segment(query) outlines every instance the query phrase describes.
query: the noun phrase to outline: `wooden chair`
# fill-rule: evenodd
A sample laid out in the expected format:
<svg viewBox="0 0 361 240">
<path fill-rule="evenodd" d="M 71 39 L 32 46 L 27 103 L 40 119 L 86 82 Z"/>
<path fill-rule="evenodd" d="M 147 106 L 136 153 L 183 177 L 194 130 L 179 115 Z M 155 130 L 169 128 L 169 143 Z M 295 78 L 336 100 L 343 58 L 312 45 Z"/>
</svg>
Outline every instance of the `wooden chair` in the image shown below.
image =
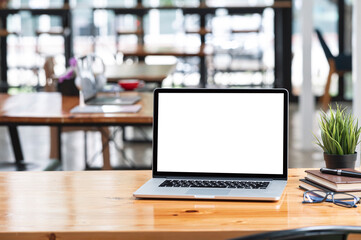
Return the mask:
<svg viewBox="0 0 361 240">
<path fill-rule="evenodd" d="M 58 148 L 59 145 L 58 140 L 58 136 L 61 132 L 78 131 L 98 131 L 101 133 L 103 150 L 103 165 L 102 170 L 108 170 L 112 169 L 110 162 L 110 154 L 108 140 L 109 132 L 109 128 L 107 127 L 63 127 L 60 132 L 58 127 L 50 127 L 50 159 L 59 159 L 59 151 L 62 150 Z M 54 57 L 47 57 L 44 66 L 44 68 L 46 79 L 45 91 L 51 92 L 56 91 L 56 83 L 53 78 L 54 74 Z"/>
<path fill-rule="evenodd" d="M 357 226 L 315 226 L 311 227 L 307 227 L 295 229 L 285 230 L 270 232 L 262 233 L 249 236 L 241 237 L 233 240 L 326 240 L 324 239 L 333 240 L 346 240 L 349 234 L 351 234 L 355 237 L 356 234 L 358 238 L 352 238 L 353 239 L 360 239 L 361 235 L 361 227 Z"/>
<path fill-rule="evenodd" d="M 353 71 L 352 70 L 352 55 L 340 54 L 338 56 L 334 56 L 331 52 L 324 39 L 319 29 L 315 29 L 317 35 L 328 62 L 330 67 L 329 72 L 326 83 L 324 93 L 320 100 L 321 102 L 321 106 L 324 111 L 326 111 L 330 102 L 331 98 L 329 91 L 331 83 L 331 78 L 334 73 L 338 74 L 341 77 L 344 73 Z"/>
</svg>

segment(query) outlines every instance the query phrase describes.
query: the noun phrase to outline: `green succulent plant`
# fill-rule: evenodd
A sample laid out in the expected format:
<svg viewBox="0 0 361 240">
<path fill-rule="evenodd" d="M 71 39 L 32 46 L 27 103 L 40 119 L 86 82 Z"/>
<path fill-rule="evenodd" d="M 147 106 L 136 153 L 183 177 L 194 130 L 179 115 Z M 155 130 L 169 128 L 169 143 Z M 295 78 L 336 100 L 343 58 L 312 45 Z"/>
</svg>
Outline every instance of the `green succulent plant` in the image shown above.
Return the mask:
<svg viewBox="0 0 361 240">
<path fill-rule="evenodd" d="M 359 138 L 361 130 L 361 127 L 358 127 L 358 122 L 351 113 L 345 112 L 346 108 L 341 108 L 338 104 L 335 111 L 330 107 L 330 113 L 326 114 L 323 110 L 320 115 L 319 125 L 321 130 L 321 141 L 314 135 L 316 139 L 316 144 L 322 148 L 325 153 L 339 155 L 354 154 L 356 147 L 359 143 Z"/>
</svg>

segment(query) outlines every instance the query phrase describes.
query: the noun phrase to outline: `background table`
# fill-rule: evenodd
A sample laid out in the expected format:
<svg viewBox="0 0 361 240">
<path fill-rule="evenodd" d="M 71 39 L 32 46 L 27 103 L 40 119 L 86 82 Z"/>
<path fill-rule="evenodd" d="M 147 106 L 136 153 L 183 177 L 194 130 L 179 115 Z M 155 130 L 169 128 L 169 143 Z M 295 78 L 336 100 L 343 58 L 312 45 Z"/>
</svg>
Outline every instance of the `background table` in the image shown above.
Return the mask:
<svg viewBox="0 0 361 240">
<path fill-rule="evenodd" d="M 150 65 L 143 63 L 137 63 L 135 64 L 107 65 L 106 67 L 105 76 L 109 82 L 117 82 L 118 80 L 129 79 L 133 79 L 142 80 L 146 82 L 155 82 L 160 86 L 164 79 L 168 76 L 173 72 L 175 68 L 175 64 L 171 65 Z"/>
<path fill-rule="evenodd" d="M 20 172 L 0 173 L 0 239 L 100 239 L 223 239 L 260 232 L 319 225 L 360 225 L 361 219 L 361 207 L 350 209 L 337 206 L 331 203 L 311 204 L 301 204 L 303 191 L 298 188 L 300 178 L 305 176 L 304 169 L 289 169 L 289 182 L 279 202 L 180 200 L 137 200 L 131 194 L 151 177 L 151 171 L 113 171 L 59 172 Z"/>
<path fill-rule="evenodd" d="M 83 127 L 88 126 L 124 126 L 151 125 L 153 120 L 153 104 L 152 93 L 125 92 L 120 95 L 139 95 L 142 99 L 136 104 L 140 104 L 142 107 L 140 111 L 136 113 L 109 113 L 105 114 L 101 113 L 77 114 L 69 113 L 72 108 L 79 104 L 79 98 L 66 96 L 62 97 L 60 93 L 39 92 L 39 93 L 22 94 L 11 96 L 7 94 L 0 94 L 0 126 L 3 125 L 9 128 L 12 144 L 17 165 L 21 168 L 24 159 L 17 130 L 17 126 L 37 126 L 41 125 L 58 127 L 59 129 L 64 126 L 79 126 Z M 60 141 L 58 138 L 59 146 L 61 150 Z M 59 150 L 59 158 L 61 159 L 60 152 Z"/>
</svg>

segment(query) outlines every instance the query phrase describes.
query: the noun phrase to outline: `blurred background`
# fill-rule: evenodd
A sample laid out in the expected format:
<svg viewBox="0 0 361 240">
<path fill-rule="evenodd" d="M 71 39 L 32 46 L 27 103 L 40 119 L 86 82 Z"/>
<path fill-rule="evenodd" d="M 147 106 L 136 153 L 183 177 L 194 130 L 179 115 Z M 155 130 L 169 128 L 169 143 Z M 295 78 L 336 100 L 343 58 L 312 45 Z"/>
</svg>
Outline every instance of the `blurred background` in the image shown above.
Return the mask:
<svg viewBox="0 0 361 240">
<path fill-rule="evenodd" d="M 291 99 L 291 167 L 315 167 L 320 165 L 322 160 L 321 152 L 314 149 L 307 151 L 300 149 L 300 121 L 298 109 L 298 97 L 301 93 L 303 81 L 302 72 L 301 0 L 284 1 L 262 0 L 226 0 L 222 1 L 176 0 L 96 0 L 72 0 L 68 1 L 56 0 L 12 0 L 2 1 L 0 34 L 1 38 L 1 92 L 12 94 L 43 91 L 47 84 L 47 79 L 44 65 L 50 56 L 54 61 L 54 73 L 58 76 L 64 73 L 69 65 L 68 60 L 72 57 L 95 53 L 103 59 L 105 65 L 118 64 L 133 64 L 144 60 L 146 64 L 175 64 L 175 70 L 162 82 L 161 87 L 205 87 L 209 88 L 258 87 L 268 88 L 285 87 L 290 91 Z M 312 12 L 313 25 L 321 31 L 327 44 L 334 55 L 351 53 L 351 38 L 352 0 L 314 0 Z M 323 95 L 330 67 L 316 34 L 312 34 L 312 93 L 317 99 Z M 352 99 L 352 77 L 350 72 L 340 77 L 335 73 L 332 77 L 330 92 L 333 100 L 348 104 Z M 39 144 L 48 144 L 48 127 L 21 127 L 21 140 L 30 142 L 36 138 Z M 0 161 L 8 161 L 14 159 L 5 127 L 0 127 Z M 128 154 L 138 156 L 149 164 L 151 160 L 151 145 L 132 145 Z M 137 56 L 130 52 L 139 46 L 169 50 L 170 54 Z M 24 151 L 28 151 L 28 158 L 34 160 L 46 157 L 48 152 L 43 153 L 35 150 L 37 144 L 29 145 L 24 144 Z M 99 154 L 96 150 L 98 141 L 88 137 L 87 141 L 95 146 L 87 149 L 94 158 L 91 163 L 101 165 Z M 83 158 L 83 151 L 69 151 L 69 145 L 63 156 Z M 187 54 L 180 56 L 171 52 L 175 48 L 187 52 L 195 51 L 198 55 Z M 70 170 L 83 169 L 83 160 L 80 164 L 63 168 Z M 62 137 L 66 145 L 74 136 L 67 132 Z M 290 46 L 276 38 L 286 39 L 290 36 Z M 115 165 L 123 156 L 111 157 Z M 151 129 L 147 129 L 138 134 L 151 134 Z M 277 68 L 277 56 L 283 56 Z M 82 142 L 84 138 L 79 135 L 77 142 Z M 214 9 L 208 13 L 202 7 Z M 276 13 L 282 16 L 277 21 Z M 277 53 L 276 45 L 282 51 Z M 234 12 L 229 6 L 237 8 Z M 94 139 L 100 137 L 95 133 Z M 288 46 L 291 51 L 287 53 Z"/>
</svg>

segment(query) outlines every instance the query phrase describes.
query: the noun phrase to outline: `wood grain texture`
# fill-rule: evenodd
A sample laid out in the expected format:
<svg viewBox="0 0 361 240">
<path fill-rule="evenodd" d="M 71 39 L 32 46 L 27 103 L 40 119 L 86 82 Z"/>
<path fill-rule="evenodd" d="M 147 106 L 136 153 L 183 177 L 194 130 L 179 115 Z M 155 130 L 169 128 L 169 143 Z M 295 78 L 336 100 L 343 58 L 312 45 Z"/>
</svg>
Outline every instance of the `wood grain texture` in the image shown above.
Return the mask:
<svg viewBox="0 0 361 240">
<path fill-rule="evenodd" d="M 105 114 L 101 113 L 79 114 L 73 114 L 69 111 L 74 107 L 80 103 L 78 97 L 61 96 L 59 93 L 53 93 L 43 92 L 39 93 L 20 94 L 12 96 L 5 94 L 0 94 L 0 124 L 6 124 L 10 123 L 15 124 L 40 124 L 44 125 L 55 124 L 63 125 L 68 124 L 106 124 L 110 125 L 113 124 L 117 125 L 122 124 L 151 124 L 153 120 L 153 93 L 124 92 L 120 95 L 141 95 L 141 100 L 136 104 L 141 104 L 142 106 L 141 110 L 136 113 L 109 113 Z"/>
<path fill-rule="evenodd" d="M 280 201 L 276 202 L 170 200 L 137 200 L 131 194 L 151 177 L 151 171 L 51 172 L 0 172 L 0 239 L 178 239 L 223 239 L 260 232 L 319 225 L 360 225 L 361 219 L 361 207 L 350 209 L 339 207 L 331 203 L 326 203 L 307 205 L 301 203 L 303 191 L 298 188 L 300 178 L 305 176 L 304 169 L 289 169 L 289 182 Z"/>
</svg>

